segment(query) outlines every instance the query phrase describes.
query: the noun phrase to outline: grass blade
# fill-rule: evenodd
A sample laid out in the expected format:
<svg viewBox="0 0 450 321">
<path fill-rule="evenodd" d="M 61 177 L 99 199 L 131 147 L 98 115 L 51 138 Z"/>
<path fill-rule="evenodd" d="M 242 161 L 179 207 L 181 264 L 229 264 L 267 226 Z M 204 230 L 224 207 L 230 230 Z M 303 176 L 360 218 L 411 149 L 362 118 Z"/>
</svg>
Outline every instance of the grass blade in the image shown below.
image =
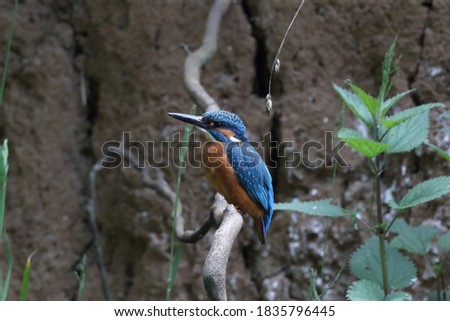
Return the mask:
<svg viewBox="0 0 450 321">
<path fill-rule="evenodd" d="M 34 252 L 28 257 L 24 271 L 24 273 L 22 283 L 20 298 L 21 301 L 26 301 L 27 299 L 28 291 L 28 287 L 29 279 L 31 268 L 31 258 L 34 256 L 35 252 Z"/>
<path fill-rule="evenodd" d="M 5 58 L 5 60 L 0 87 L 0 107 L 3 107 L 4 89 L 5 89 L 7 73 L 7 69 L 9 61 L 11 47 L 14 31 L 15 22 L 16 18 L 18 4 L 18 0 L 15 0 L 11 17 L 11 20 L 9 34 L 6 51 Z"/>
<path fill-rule="evenodd" d="M 79 281 L 78 293 L 77 297 L 77 301 L 79 301 L 83 300 L 84 294 L 85 285 L 86 277 L 87 262 L 86 258 L 86 254 L 84 254 L 82 258 L 80 263 L 78 265 L 76 272 L 75 272 L 77 277 Z"/>
<path fill-rule="evenodd" d="M 182 253 L 183 247 L 183 243 L 178 243 L 175 247 L 176 237 L 176 221 L 179 211 L 181 211 L 179 200 L 180 193 L 181 187 L 181 181 L 183 166 L 184 161 L 188 146 L 189 137 L 193 129 L 192 125 L 189 124 L 185 126 L 183 137 L 183 144 L 180 153 L 180 155 L 177 178 L 176 197 L 172 212 L 172 221 L 171 242 L 170 265 L 169 270 L 168 285 L 166 291 L 166 300 L 169 300 L 175 281 L 178 268 Z M 191 114 L 195 114 L 196 110 L 196 106 L 194 105 L 191 110 Z"/>
<path fill-rule="evenodd" d="M 4 216 L 6 196 L 7 177 L 8 169 L 8 143 L 5 138 L 3 145 L 0 145 L 0 243 L 2 242 L 3 236 L 3 230 Z"/>
<path fill-rule="evenodd" d="M 11 277 L 13 262 L 12 254 L 10 245 L 8 237 L 6 233 L 4 235 L 6 253 L 8 270 L 7 273 L 4 283 L 1 290 L 2 290 L 0 294 L 0 301 L 5 301 L 8 293 L 9 285 Z"/>
</svg>

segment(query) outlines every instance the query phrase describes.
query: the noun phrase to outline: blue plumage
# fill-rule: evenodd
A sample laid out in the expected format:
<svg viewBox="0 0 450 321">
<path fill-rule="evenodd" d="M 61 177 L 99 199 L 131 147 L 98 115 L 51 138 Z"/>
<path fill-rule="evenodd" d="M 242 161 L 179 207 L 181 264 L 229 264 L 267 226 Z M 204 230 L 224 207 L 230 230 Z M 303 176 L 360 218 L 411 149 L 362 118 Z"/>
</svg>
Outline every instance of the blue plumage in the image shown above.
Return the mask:
<svg viewBox="0 0 450 321">
<path fill-rule="evenodd" d="M 232 131 L 234 133 L 234 137 L 238 139 L 243 142 L 248 141 L 248 138 L 246 134 L 246 128 L 244 124 L 240 118 L 236 114 L 223 110 L 218 111 L 212 111 L 204 113 L 201 119 L 209 126 L 208 131 L 217 141 L 225 142 L 228 140 L 219 129 L 224 129 Z"/>
<path fill-rule="evenodd" d="M 264 238 L 265 238 L 272 218 L 274 202 L 274 195 L 271 176 L 266 165 L 254 147 L 248 142 L 244 142 L 240 143 L 236 142 L 228 142 L 226 149 L 228 158 L 240 183 L 248 193 L 252 199 L 260 205 L 264 210 L 263 221 L 262 219 Z"/>
</svg>

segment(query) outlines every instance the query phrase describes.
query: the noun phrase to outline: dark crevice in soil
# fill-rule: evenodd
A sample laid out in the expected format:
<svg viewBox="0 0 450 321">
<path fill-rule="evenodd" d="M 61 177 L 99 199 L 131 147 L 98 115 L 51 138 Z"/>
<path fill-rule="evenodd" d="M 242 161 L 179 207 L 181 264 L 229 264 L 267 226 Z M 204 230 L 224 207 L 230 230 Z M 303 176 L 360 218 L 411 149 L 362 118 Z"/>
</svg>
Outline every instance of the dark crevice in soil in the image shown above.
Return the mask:
<svg viewBox="0 0 450 321">
<path fill-rule="evenodd" d="M 87 135 L 90 140 L 92 138 L 93 130 L 97 119 L 98 113 L 99 89 L 99 85 L 96 80 L 91 78 L 86 79 L 87 85 L 86 83 L 87 89 L 87 101 L 86 99 L 87 105 L 86 118 L 89 124 L 87 131 Z"/>
<path fill-rule="evenodd" d="M 254 67 L 255 75 L 253 85 L 253 94 L 260 97 L 265 97 L 267 93 L 267 87 L 269 79 L 270 71 L 268 67 L 268 54 L 265 37 L 263 31 L 261 30 L 255 25 L 254 18 L 255 15 L 251 6 L 248 0 L 243 0 L 242 5 L 243 11 L 252 29 L 252 36 L 255 40 L 256 47 L 256 51 L 254 59 Z"/>
<path fill-rule="evenodd" d="M 427 0 L 422 2 L 422 6 L 426 7 L 427 9 L 426 15 L 424 21 L 422 32 L 419 38 L 419 43 L 420 49 L 416 64 L 414 71 L 408 78 L 408 89 L 412 89 L 417 79 L 423 59 L 423 54 L 426 38 L 426 32 L 430 24 L 430 14 L 433 9 L 433 0 Z M 414 103 L 418 105 L 422 103 L 419 95 L 416 91 L 411 94 L 411 98 L 413 99 Z"/>
<path fill-rule="evenodd" d="M 281 121 L 282 111 L 281 106 L 277 106 L 273 112 L 273 116 L 271 124 L 270 133 L 271 140 L 269 145 L 270 157 L 267 164 L 271 170 L 273 184 L 275 191 L 276 196 L 276 190 L 282 174 L 280 171 L 285 166 L 281 163 L 282 161 L 279 155 L 280 155 L 279 145 L 282 140 L 282 134 Z"/>
</svg>

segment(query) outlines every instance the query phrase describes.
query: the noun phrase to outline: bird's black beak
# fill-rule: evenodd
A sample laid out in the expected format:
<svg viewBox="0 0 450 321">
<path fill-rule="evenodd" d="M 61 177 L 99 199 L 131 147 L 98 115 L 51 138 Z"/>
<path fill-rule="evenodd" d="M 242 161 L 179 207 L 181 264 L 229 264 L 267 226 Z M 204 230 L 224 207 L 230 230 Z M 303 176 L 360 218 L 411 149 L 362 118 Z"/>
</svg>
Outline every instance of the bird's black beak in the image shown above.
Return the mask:
<svg viewBox="0 0 450 321">
<path fill-rule="evenodd" d="M 203 120 L 201 116 L 197 116 L 188 114 L 178 113 L 168 113 L 169 115 L 170 116 L 174 118 L 182 121 L 186 123 L 192 124 L 197 127 L 205 129 L 208 127 L 204 121 Z"/>
</svg>

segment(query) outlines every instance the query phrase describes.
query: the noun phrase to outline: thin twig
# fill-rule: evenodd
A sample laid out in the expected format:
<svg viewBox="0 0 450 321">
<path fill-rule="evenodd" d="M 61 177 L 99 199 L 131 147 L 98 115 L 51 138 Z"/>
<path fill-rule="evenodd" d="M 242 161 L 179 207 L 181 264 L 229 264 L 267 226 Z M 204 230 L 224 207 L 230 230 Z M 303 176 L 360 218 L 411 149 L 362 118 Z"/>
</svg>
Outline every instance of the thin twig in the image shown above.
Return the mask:
<svg viewBox="0 0 450 321">
<path fill-rule="evenodd" d="M 268 91 L 268 93 L 266 97 L 266 113 L 269 117 L 272 107 L 272 101 L 271 88 L 273 73 L 274 71 L 278 72 L 280 68 L 280 60 L 279 58 L 286 39 L 289 32 L 298 15 L 304 4 L 304 0 L 302 0 L 298 8 L 287 29 L 285 33 L 281 43 L 278 49 L 272 64 L 269 80 Z"/>
</svg>

